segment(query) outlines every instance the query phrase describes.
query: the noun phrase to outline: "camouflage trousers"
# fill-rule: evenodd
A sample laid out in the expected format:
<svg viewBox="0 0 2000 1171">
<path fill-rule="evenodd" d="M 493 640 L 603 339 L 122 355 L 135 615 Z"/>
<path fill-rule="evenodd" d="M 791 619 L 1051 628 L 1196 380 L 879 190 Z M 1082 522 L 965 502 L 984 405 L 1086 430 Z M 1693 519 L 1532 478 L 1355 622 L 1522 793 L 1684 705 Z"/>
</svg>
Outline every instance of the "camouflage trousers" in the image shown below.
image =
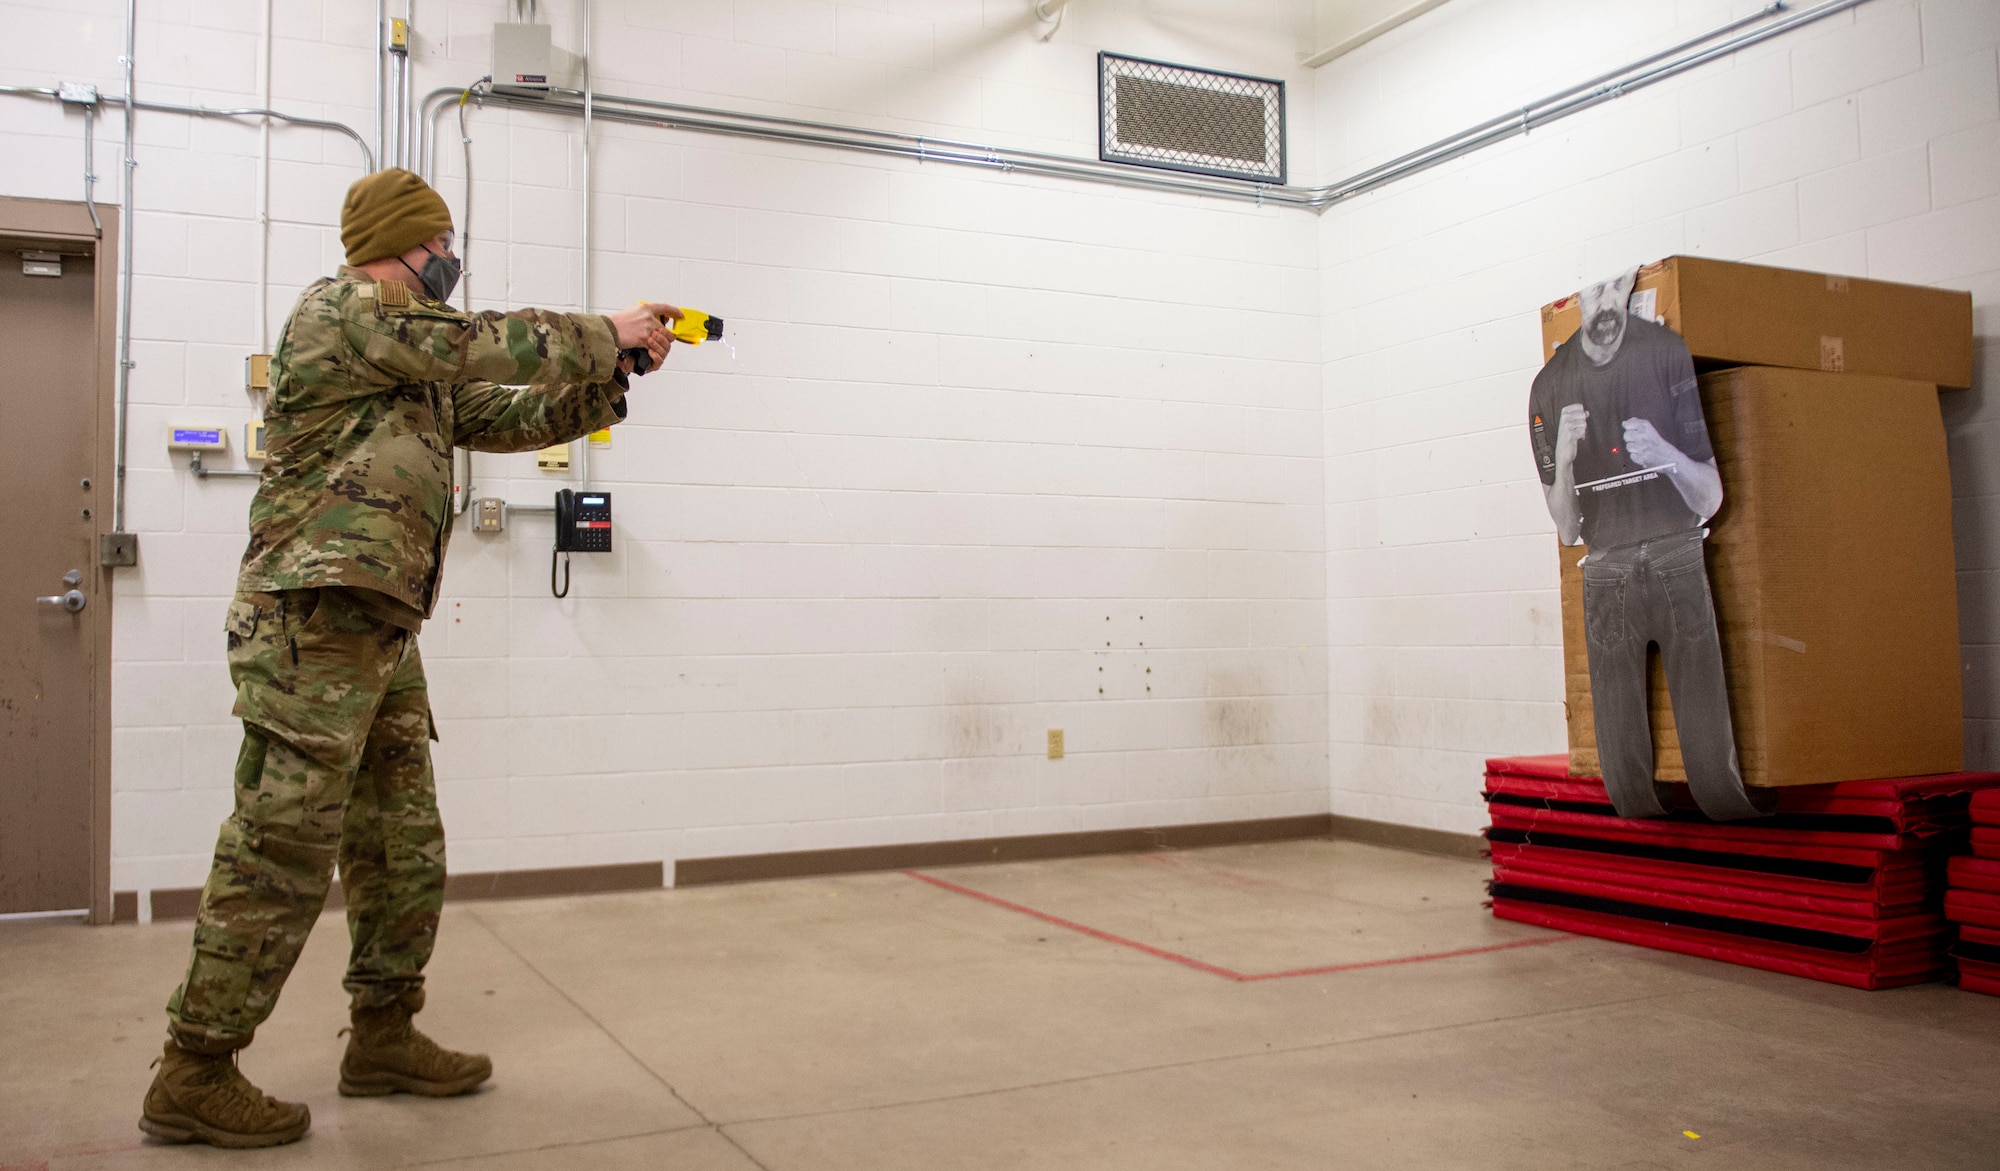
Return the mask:
<svg viewBox="0 0 2000 1171">
<path fill-rule="evenodd" d="M 218 1053 L 246 1045 L 269 1014 L 324 904 L 337 859 L 352 944 L 344 985 L 357 1008 L 402 1003 L 413 1010 L 422 1007 L 422 971 L 433 949 L 445 879 L 445 845 L 428 749 L 434 733 L 416 636 L 368 613 L 345 588 L 239 594 L 228 611 L 228 659 L 245 733 L 235 775 L 235 811 L 221 826 L 211 872 L 199 904 L 190 969 L 168 1004 L 171 1031 L 183 1048 Z"/>
</svg>

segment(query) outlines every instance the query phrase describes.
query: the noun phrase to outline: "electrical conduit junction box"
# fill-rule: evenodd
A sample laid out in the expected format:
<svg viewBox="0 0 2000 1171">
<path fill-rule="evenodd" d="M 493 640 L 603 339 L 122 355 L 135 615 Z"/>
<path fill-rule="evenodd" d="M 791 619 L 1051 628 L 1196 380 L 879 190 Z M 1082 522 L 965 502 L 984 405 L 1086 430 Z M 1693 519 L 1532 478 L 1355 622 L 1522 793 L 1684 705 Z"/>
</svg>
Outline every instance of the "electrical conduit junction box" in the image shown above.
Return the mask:
<svg viewBox="0 0 2000 1171">
<path fill-rule="evenodd" d="M 550 25 L 541 24 L 498 23 L 493 26 L 493 56 L 491 74 L 495 87 L 544 91 L 550 88 L 552 51 Z"/>
</svg>

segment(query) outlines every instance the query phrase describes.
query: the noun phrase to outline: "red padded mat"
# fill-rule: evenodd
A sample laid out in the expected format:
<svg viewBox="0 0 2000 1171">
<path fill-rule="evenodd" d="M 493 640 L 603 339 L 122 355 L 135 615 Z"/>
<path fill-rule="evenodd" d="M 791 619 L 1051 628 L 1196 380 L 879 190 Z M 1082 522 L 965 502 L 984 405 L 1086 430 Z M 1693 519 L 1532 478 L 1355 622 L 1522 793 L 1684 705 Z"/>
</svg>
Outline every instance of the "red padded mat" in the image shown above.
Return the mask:
<svg viewBox="0 0 2000 1171">
<path fill-rule="evenodd" d="M 1538 845 L 1495 842 L 1490 849 L 1496 868 L 1514 868 L 1619 883 L 1687 895 L 1705 895 L 1741 903 L 1812 913 L 1875 919 L 1918 912 L 1933 897 L 1935 885 L 1921 868 L 1870 871 L 1870 880 L 1862 883 L 1839 883 L 1780 875 L 1755 874 L 1718 867 L 1622 857 Z"/>
<path fill-rule="evenodd" d="M 1961 924 L 1957 927 L 1960 941 L 1979 943 L 2000 947 L 2000 928 Z"/>
<path fill-rule="evenodd" d="M 2000 992 L 2000 944 L 1994 941 L 2000 938 L 2000 929 L 1968 927 L 1961 929 L 1960 936 L 1951 953 L 1958 967 L 1961 986 L 1977 991 Z"/>
<path fill-rule="evenodd" d="M 1991 996 L 2000 996 L 2000 965 L 1981 965 L 1978 970 L 1968 970 L 1962 962 L 1960 966 L 1959 987 L 1963 990 L 1981 993 Z"/>
<path fill-rule="evenodd" d="M 1733 899 L 1720 889 L 1706 894 L 1671 891 L 1654 884 L 1638 885 L 1607 881 L 1592 874 L 1497 866 L 1494 877 L 1496 898 L 1508 887 L 1563 892 L 1588 900 L 1608 900 L 1638 908 L 1680 912 L 1854 940 L 1858 951 L 1867 942 L 1898 941 L 1941 934 L 1949 928 L 1937 913 L 1920 913 L 1880 918 L 1869 918 L 1805 911 Z M 1504 896 L 1525 902 L 1525 891 Z"/>
<path fill-rule="evenodd" d="M 1963 787 L 1994 774 L 1951 774 L 1946 777 L 1911 779 L 1906 800 L 1875 796 L 1839 796 L 1842 785 L 1782 791 L 1779 810 L 1774 817 L 1724 823 L 1711 822 L 1685 802 L 1664 818 L 1638 820 L 1619 818 L 1600 782 L 1593 778 L 1558 779 L 1496 771 L 1486 776 L 1485 793 L 1493 818 L 1540 814 L 1539 823 L 1552 828 L 1566 824 L 1581 832 L 1612 825 L 1670 826 L 1694 832 L 1710 841 L 1735 843 L 1774 842 L 1886 849 L 1913 848 L 1944 834 L 1961 830 L 1967 823 Z M 1958 787 L 1956 792 L 1925 792 L 1927 786 Z M 1851 784 L 1882 786 L 1888 782 L 1860 782 Z"/>
<path fill-rule="evenodd" d="M 1977 926 L 2000 928 L 2000 895 L 1977 891 L 1953 889 L 1947 891 L 1944 905 L 1946 917 L 1956 922 L 1973 924 Z"/>
<path fill-rule="evenodd" d="M 2000 773 L 1958 773 L 1782 788 L 1775 817 L 1731 823 L 1712 822 L 1695 808 L 1684 786 L 1673 786 L 1673 813 L 1658 819 L 1620 819 L 1598 778 L 1569 776 L 1566 755 L 1489 759 L 1486 780 L 1496 916 L 1865 988 L 1919 983 L 1948 972 L 1952 927 L 1935 911 L 1945 886 L 1945 853 L 1966 838 L 1975 804 L 1993 824 L 1974 831 L 1975 853 L 2000 852 Z M 1985 867 L 1960 862 L 1960 871 L 1980 875 Z M 1996 928 L 2000 928 L 2000 892 L 1995 892 Z M 1975 947 L 1972 963 L 1989 959 Z"/>
<path fill-rule="evenodd" d="M 1970 832 L 1971 853 L 1979 858 L 2000 859 L 2000 826 L 1994 826 L 1975 824 Z"/>
<path fill-rule="evenodd" d="M 1809 834 L 1768 830 L 1730 831 L 1718 826 L 1660 820 L 1624 819 L 1611 814 L 1591 815 L 1500 804 L 1489 805 L 1491 825 L 1530 834 L 1550 833 L 1674 849 L 1716 851 L 1753 856 L 1791 859 L 1873 869 L 1898 861 L 1913 861 L 1921 857 L 1921 848 L 1905 842 L 1904 835 Z"/>
<path fill-rule="evenodd" d="M 1960 855 L 1949 859 L 1948 880 L 1951 887 L 1962 889 L 2000 894 L 2000 860 Z"/>
<path fill-rule="evenodd" d="M 1960 772 L 1910 777 L 1838 782 L 1826 785 L 1790 786 L 1779 789 L 1781 811 L 1820 811 L 1828 800 L 1866 799 L 1905 802 L 1919 798 L 1995 790 L 2000 784 L 2000 772 Z M 1601 792 L 1601 779 L 1593 777 L 1572 777 L 1568 771 L 1568 757 L 1564 753 L 1487 759 L 1487 774 L 1596 784 Z M 1994 820 L 2000 821 L 2000 790 L 1975 800 L 1973 804 L 1991 811 Z M 1685 795 L 1685 785 L 1672 785 L 1677 795 Z"/>
<path fill-rule="evenodd" d="M 2000 789 L 1989 789 L 1975 794 L 1969 803 L 1974 821 L 1985 824 L 2000 824 Z"/>
<path fill-rule="evenodd" d="M 1766 873 L 1742 867 L 1742 863 L 1768 863 L 1783 859 L 1689 851 L 1712 862 L 1635 857 L 1602 851 L 1602 840 L 1576 845 L 1545 845 L 1547 835 L 1536 835 L 1532 841 L 1489 841 L 1495 865 L 1553 865 L 1586 871 L 1615 882 L 1662 883 L 1694 893 L 1732 891 L 1723 896 L 1781 907 L 1874 918 L 1914 912 L 1937 895 L 1933 869 L 1921 863 L 1896 863 L 1860 871 L 1860 881 L 1837 881 L 1793 873 Z"/>
<path fill-rule="evenodd" d="M 1899 943 L 1877 944 L 1860 954 L 1838 954 L 1699 929 L 1661 924 L 1590 911 L 1496 898 L 1492 907 L 1497 917 L 1643 946 L 1694 955 L 1864 989 L 1876 989 L 1928 982 L 1948 969 L 1942 936 L 1927 936 Z"/>
</svg>

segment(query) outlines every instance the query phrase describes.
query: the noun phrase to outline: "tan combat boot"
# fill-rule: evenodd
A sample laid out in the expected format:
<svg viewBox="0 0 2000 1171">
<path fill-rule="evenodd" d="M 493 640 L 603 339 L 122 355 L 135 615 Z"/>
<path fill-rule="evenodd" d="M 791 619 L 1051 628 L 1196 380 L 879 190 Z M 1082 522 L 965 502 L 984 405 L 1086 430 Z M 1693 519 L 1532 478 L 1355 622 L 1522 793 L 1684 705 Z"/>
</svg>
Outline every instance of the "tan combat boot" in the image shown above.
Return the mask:
<svg viewBox="0 0 2000 1171">
<path fill-rule="evenodd" d="M 349 1044 L 342 1062 L 339 1090 L 343 1096 L 378 1096 L 401 1092 L 434 1097 L 461 1095 L 488 1079 L 493 1069 L 487 1056 L 445 1050 L 413 1026 L 411 1012 L 402 1005 L 391 1006 L 353 1009 Z"/>
<path fill-rule="evenodd" d="M 158 1072 L 145 1097 L 139 1127 L 147 1133 L 171 1143 L 203 1142 L 223 1148 L 255 1148 L 289 1143 L 300 1139 L 310 1127 L 310 1112 L 305 1105 L 278 1101 L 262 1093 L 242 1075 L 235 1062 L 235 1051 L 211 1055 L 184 1050 L 170 1039 L 158 1064 Z"/>
</svg>

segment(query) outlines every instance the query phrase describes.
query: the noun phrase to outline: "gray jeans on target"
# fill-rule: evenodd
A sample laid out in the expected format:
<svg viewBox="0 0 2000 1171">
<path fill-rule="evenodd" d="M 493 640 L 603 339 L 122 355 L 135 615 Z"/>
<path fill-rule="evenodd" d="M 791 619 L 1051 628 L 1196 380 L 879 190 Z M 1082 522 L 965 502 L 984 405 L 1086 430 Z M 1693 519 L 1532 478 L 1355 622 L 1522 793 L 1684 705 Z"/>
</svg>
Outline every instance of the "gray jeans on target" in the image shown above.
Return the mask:
<svg viewBox="0 0 2000 1171">
<path fill-rule="evenodd" d="M 1775 809 L 1776 791 L 1746 792 L 1736 752 L 1717 625 L 1703 557 L 1704 530 L 1697 530 L 1603 550 L 1593 549 L 1583 564 L 1586 640 L 1597 746 L 1605 783 L 1616 812 L 1627 818 L 1664 815 L 1667 786 L 1654 781 L 1652 736 L 1648 718 L 1647 649 L 1650 642 L 1659 644 L 1681 751 L 1692 795 L 1704 813 L 1717 821 L 1761 816 Z"/>
</svg>

